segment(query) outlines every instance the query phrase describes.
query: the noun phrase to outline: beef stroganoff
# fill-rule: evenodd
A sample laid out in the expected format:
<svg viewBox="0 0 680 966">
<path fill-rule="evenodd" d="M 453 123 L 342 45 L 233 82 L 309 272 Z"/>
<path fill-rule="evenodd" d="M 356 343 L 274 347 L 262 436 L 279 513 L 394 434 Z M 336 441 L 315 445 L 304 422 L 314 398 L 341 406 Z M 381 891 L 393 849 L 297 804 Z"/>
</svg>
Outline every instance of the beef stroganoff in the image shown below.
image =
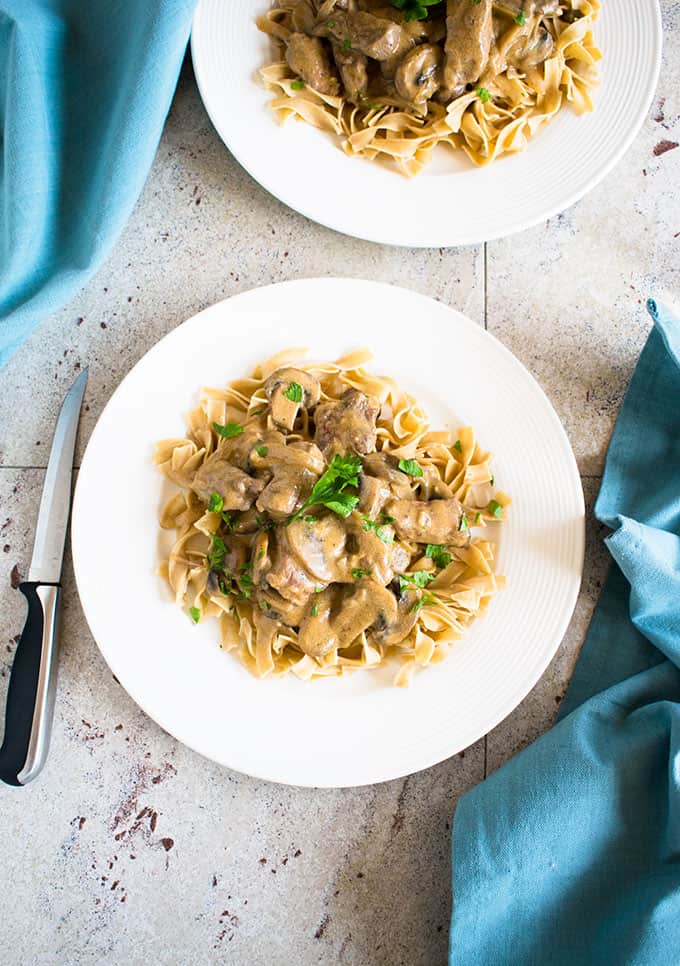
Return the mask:
<svg viewBox="0 0 680 966">
<path fill-rule="evenodd" d="M 245 665 L 259 678 L 292 673 L 305 680 L 397 662 L 396 684 L 407 685 L 416 669 L 440 662 L 505 582 L 493 569 L 494 545 L 483 533 L 488 524 L 503 521 L 511 499 L 495 487 L 490 454 L 483 450 L 469 426 L 454 433 L 431 429 L 424 408 L 389 377 L 376 377 L 363 368 L 371 353 L 358 350 L 332 363 L 306 362 L 304 350 L 287 350 L 258 365 L 251 377 L 234 381 L 224 389 L 204 389 L 199 407 L 188 415 L 187 437 L 159 442 L 154 460 L 166 477 L 180 488 L 162 511 L 160 525 L 177 531 L 173 548 L 161 568 L 181 606 L 188 607 L 192 621 L 219 618 L 221 647 L 236 651 Z"/>
<path fill-rule="evenodd" d="M 521 151 L 538 131 L 567 104 L 580 114 L 592 110 L 591 91 L 597 82 L 597 62 L 602 58 L 591 33 L 600 9 L 597 0 L 378 0 L 275 0 L 274 5 L 257 23 L 279 46 L 280 59 L 261 70 L 261 78 L 274 95 L 271 106 L 282 119 L 292 116 L 338 136 L 347 155 L 392 161 L 409 177 L 420 172 L 437 143 L 463 150 L 476 165 L 484 165 L 505 153 Z"/>
</svg>

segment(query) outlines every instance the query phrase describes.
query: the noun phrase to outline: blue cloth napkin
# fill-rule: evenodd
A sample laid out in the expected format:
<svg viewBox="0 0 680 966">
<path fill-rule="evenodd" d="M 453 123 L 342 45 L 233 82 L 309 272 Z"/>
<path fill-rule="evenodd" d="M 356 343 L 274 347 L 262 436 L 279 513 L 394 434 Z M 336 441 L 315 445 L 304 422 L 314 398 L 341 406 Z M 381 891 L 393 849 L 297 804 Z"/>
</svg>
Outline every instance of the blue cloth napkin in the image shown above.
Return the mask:
<svg viewBox="0 0 680 966">
<path fill-rule="evenodd" d="M 1 367 L 44 316 L 63 306 L 99 267 L 115 242 L 140 193 L 154 157 L 186 47 L 195 0 L 0 0 L 0 363 Z"/>
<path fill-rule="evenodd" d="M 665 307 L 648 302 L 655 325 L 639 361 L 610 444 L 595 515 L 613 531 L 606 541 L 614 561 L 556 726 L 460 801 L 453 824 L 453 911 L 450 944 L 450 966 L 656 966 L 680 964 L 680 320 Z"/>
</svg>

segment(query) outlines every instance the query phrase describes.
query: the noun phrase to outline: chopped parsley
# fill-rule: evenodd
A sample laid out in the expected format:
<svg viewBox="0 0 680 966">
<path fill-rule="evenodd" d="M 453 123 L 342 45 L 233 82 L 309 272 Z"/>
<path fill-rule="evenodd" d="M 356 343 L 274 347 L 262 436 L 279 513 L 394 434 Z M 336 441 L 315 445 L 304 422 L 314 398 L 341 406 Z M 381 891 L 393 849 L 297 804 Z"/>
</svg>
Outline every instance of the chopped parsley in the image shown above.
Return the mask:
<svg viewBox="0 0 680 966">
<path fill-rule="evenodd" d="M 412 608 L 411 607 L 412 612 L 416 613 L 426 604 L 438 604 L 439 602 L 436 598 L 431 595 L 427 593 L 424 593 L 419 600 L 415 602 Z"/>
<path fill-rule="evenodd" d="M 342 45 L 342 50 L 347 51 L 351 50 L 351 41 L 347 38 L 345 40 L 344 38 Z"/>
<path fill-rule="evenodd" d="M 461 515 L 459 526 L 459 532 L 465 533 L 469 533 L 469 523 L 466 514 L 463 512 Z"/>
<path fill-rule="evenodd" d="M 294 90 L 302 90 L 305 86 L 305 82 L 300 79 L 295 79 L 291 84 L 291 88 Z"/>
<path fill-rule="evenodd" d="M 524 26 L 526 22 L 526 15 L 525 11 L 522 11 L 514 18 L 514 22 L 519 26 Z"/>
<path fill-rule="evenodd" d="M 353 568 L 351 572 L 353 579 L 358 580 L 364 577 L 369 577 L 372 575 L 372 571 L 368 569 L 357 568 Z"/>
<path fill-rule="evenodd" d="M 459 452 L 459 453 L 462 452 L 462 445 L 460 439 L 457 439 L 455 443 L 453 448 Z"/>
<path fill-rule="evenodd" d="M 317 584 L 314 589 L 315 594 L 316 593 L 320 593 L 325 589 L 323 585 Z"/>
<path fill-rule="evenodd" d="M 488 511 L 491 515 L 497 519 L 502 519 L 503 515 L 503 505 L 496 501 L 492 499 L 488 505 Z"/>
<path fill-rule="evenodd" d="M 397 9 L 403 11 L 405 22 L 425 20 L 428 16 L 428 8 L 437 5 L 442 0 L 391 0 L 391 5 Z M 474 3 L 478 3 L 482 0 L 473 0 Z"/>
<path fill-rule="evenodd" d="M 296 403 L 300 403 L 303 398 L 303 390 L 301 385 L 294 381 L 289 384 L 288 388 L 284 391 L 283 395 L 290 400 Z"/>
<path fill-rule="evenodd" d="M 308 514 L 301 517 L 302 521 L 308 523 L 312 524 L 318 522 L 318 517 L 313 515 Z"/>
<path fill-rule="evenodd" d="M 398 462 L 398 469 L 410 476 L 418 478 L 423 477 L 423 472 L 422 468 L 417 461 L 410 459 L 411 460 L 400 459 Z"/>
<path fill-rule="evenodd" d="M 223 511 L 221 514 L 223 522 L 227 529 L 230 531 L 234 530 L 238 523 L 241 515 L 240 511 Z"/>
<path fill-rule="evenodd" d="M 348 487 L 357 487 L 359 474 L 362 464 L 359 456 L 335 454 L 328 468 L 316 482 L 308 498 L 296 513 L 289 518 L 288 524 L 304 515 L 305 511 L 312 506 L 324 506 L 346 519 L 358 504 L 359 499 L 358 495 L 346 492 Z"/>
<path fill-rule="evenodd" d="M 412 574 L 399 576 L 399 587 L 402 594 L 407 590 L 410 585 L 423 589 L 432 581 L 435 579 L 436 576 L 426 571 L 418 571 Z"/>
<path fill-rule="evenodd" d="M 265 554 L 265 551 L 266 550 L 262 549 L 258 552 L 257 556 L 257 560 L 260 560 L 264 558 Z"/>
<path fill-rule="evenodd" d="M 219 588 L 221 593 L 225 596 L 231 595 L 231 590 L 227 588 L 224 580 L 220 579 L 218 583 Z"/>
<path fill-rule="evenodd" d="M 485 87 L 481 87 L 477 89 L 477 94 L 479 98 L 482 103 L 487 103 L 490 99 L 490 93 Z"/>
<path fill-rule="evenodd" d="M 267 456 L 268 452 L 268 447 L 264 445 L 259 445 L 255 447 L 255 451 L 257 455 L 263 458 Z"/>
<path fill-rule="evenodd" d="M 474 521 L 475 524 L 478 524 L 481 520 L 481 512 L 478 511 L 475 516 Z"/>
<path fill-rule="evenodd" d="M 189 612 L 193 623 L 196 624 L 200 621 L 201 616 L 201 612 L 199 608 L 195 607 L 190 607 Z"/>
<path fill-rule="evenodd" d="M 312 605 L 311 610 L 310 612 L 312 617 L 317 617 L 319 609 L 317 604 L 316 603 Z"/>
<path fill-rule="evenodd" d="M 371 531 L 375 532 L 376 535 L 383 543 L 390 544 L 394 542 L 393 536 L 388 533 L 379 522 L 373 521 L 368 517 L 364 516 L 363 519 L 363 528 L 366 532 Z"/>
<path fill-rule="evenodd" d="M 332 20 L 328 20 L 326 23 L 326 25 L 328 29 L 332 29 L 335 25 L 335 22 Z"/>
<path fill-rule="evenodd" d="M 213 492 L 210 496 L 208 507 L 209 512 L 221 512 L 223 508 L 223 499 L 221 495 L 217 492 Z"/>
<path fill-rule="evenodd" d="M 447 551 L 443 545 L 431 544 L 427 544 L 426 549 L 425 556 L 433 561 L 436 567 L 443 569 L 452 561 L 452 555 Z"/>
<path fill-rule="evenodd" d="M 243 426 L 237 423 L 231 422 L 221 426 L 218 422 L 213 422 L 212 427 L 217 434 L 223 438 L 229 438 L 234 437 L 243 433 Z"/>
<path fill-rule="evenodd" d="M 223 540 L 216 534 L 211 535 L 212 544 L 211 549 L 207 556 L 208 565 L 211 570 L 218 571 L 223 570 L 224 564 L 224 560 L 227 550 Z"/>
</svg>

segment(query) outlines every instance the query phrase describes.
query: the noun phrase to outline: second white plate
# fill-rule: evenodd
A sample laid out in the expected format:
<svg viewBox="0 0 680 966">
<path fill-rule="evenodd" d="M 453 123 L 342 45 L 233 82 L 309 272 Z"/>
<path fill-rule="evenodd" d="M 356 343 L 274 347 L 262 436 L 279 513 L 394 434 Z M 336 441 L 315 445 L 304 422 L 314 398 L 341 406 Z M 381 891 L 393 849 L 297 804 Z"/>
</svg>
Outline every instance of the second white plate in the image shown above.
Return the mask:
<svg viewBox="0 0 680 966">
<path fill-rule="evenodd" d="M 230 151 L 259 183 L 286 204 L 321 224 L 353 236 L 377 242 L 415 247 L 444 247 L 473 244 L 508 235 L 545 220 L 572 205 L 602 180 L 627 150 L 647 114 L 658 80 L 662 42 L 661 18 L 657 0 L 604 0 L 595 38 L 603 51 L 600 88 L 595 93 L 595 112 L 580 118 L 567 108 L 521 154 L 504 158 L 481 170 L 441 147 L 429 167 L 412 181 L 378 164 L 345 156 L 331 137 L 303 123 L 278 124 L 268 105 L 271 95 L 258 84 L 257 70 L 272 59 L 269 39 L 258 30 L 254 19 L 268 8 L 268 0 L 200 0 L 192 28 L 192 55 L 199 88 L 210 118 Z"/>
<path fill-rule="evenodd" d="M 245 293 L 207 309 L 169 334 L 138 363 L 111 398 L 92 435 L 79 474 L 71 525 L 74 566 L 84 611 L 98 645 L 116 677 L 140 706 L 166 730 L 207 757 L 251 775 L 296 785 L 344 786 L 378 782 L 421 770 L 469 746 L 513 710 L 539 678 L 558 647 L 571 616 L 579 588 L 584 548 L 584 506 L 578 471 L 565 432 L 541 388 L 510 352 L 475 323 L 440 303 L 407 290 L 365 281 L 319 279 L 284 283 Z M 196 405 L 201 386 L 221 384 L 250 372 L 256 363 L 286 347 L 307 345 L 318 359 L 332 359 L 353 348 L 368 345 L 376 355 L 371 370 L 392 376 L 426 405 L 435 427 L 473 425 L 483 446 L 494 452 L 497 484 L 514 498 L 508 521 L 490 537 L 498 541 L 497 571 L 508 576 L 508 588 L 493 599 L 488 613 L 455 648 L 447 662 L 420 673 L 408 691 L 392 687 L 393 667 L 315 682 L 253 679 L 233 655 L 219 650 L 217 621 L 192 625 L 156 573 L 164 536 L 157 525 L 164 481 L 152 463 L 154 441 L 185 434 L 185 414 Z"/>
</svg>

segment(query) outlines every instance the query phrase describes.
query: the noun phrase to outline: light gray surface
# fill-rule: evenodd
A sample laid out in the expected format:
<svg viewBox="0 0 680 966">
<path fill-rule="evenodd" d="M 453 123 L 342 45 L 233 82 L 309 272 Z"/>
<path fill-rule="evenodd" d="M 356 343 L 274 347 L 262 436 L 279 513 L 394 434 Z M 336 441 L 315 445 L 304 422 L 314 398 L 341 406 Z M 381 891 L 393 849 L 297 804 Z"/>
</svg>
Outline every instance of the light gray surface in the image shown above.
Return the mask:
<svg viewBox="0 0 680 966">
<path fill-rule="evenodd" d="M 560 650 L 540 683 L 518 709 L 484 740 L 448 762 L 406 780 L 359 790 L 313 791 L 276 787 L 229 772 L 182 748 L 142 714 L 108 672 L 85 625 L 66 558 L 63 657 L 52 753 L 40 781 L 22 790 L 0 788 L 1 932 L 2 963 L 238 964 L 244 966 L 339 963 L 360 966 L 437 966 L 444 963 L 450 904 L 449 826 L 456 799 L 552 723 L 571 672 L 608 565 L 600 529 L 589 515 L 586 569 L 576 613 Z M 80 367 L 91 365 L 78 454 L 115 385 L 152 344 L 187 317 L 216 300 L 251 287 L 288 278 L 333 274 L 389 280 L 435 296 L 489 327 L 537 376 L 564 421 L 581 467 L 589 507 L 597 493 L 606 445 L 628 379 L 649 327 L 643 299 L 663 288 L 679 292 L 680 150 L 654 155 L 655 145 L 680 140 L 680 4 L 664 0 L 666 51 L 659 96 L 636 144 L 606 183 L 566 214 L 519 236 L 473 250 L 411 252 L 354 241 L 313 225 L 266 195 L 228 156 L 205 117 L 189 71 L 185 71 L 149 182 L 125 233 L 105 267 L 71 304 L 44 323 L 0 375 L 0 631 L 0 701 L 23 617 L 23 599 L 11 588 L 12 574 L 26 571 L 51 430 L 62 395 Z M 106 508 L 101 510 L 102 554 L 113 534 Z"/>
</svg>

